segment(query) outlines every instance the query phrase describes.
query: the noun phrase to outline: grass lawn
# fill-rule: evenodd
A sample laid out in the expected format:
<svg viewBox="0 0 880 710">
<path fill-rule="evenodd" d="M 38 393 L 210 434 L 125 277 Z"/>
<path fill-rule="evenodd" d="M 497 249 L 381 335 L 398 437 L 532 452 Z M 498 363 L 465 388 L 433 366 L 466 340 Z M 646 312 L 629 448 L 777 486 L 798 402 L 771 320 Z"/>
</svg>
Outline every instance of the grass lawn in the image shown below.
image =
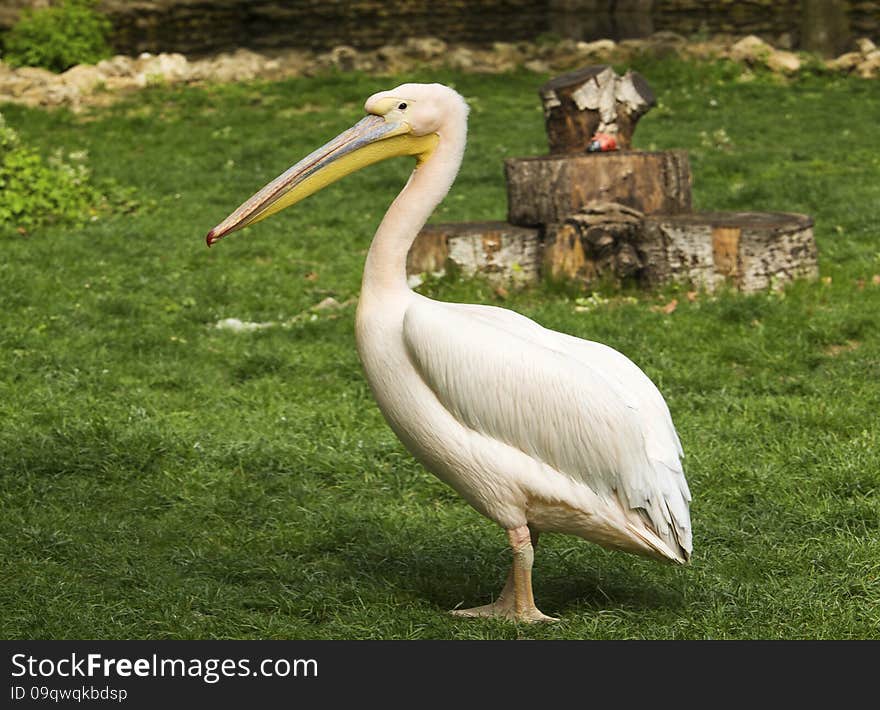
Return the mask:
<svg viewBox="0 0 880 710">
<path fill-rule="evenodd" d="M 491 620 L 454 620 L 445 610 L 488 602 L 501 587 L 510 560 L 504 534 L 414 462 L 384 423 L 364 381 L 354 347 L 353 308 L 308 314 L 291 327 L 236 334 L 211 327 L 222 318 L 279 322 L 306 311 L 329 295 L 342 302 L 357 296 L 364 255 L 374 228 L 411 167 L 407 160 L 378 165 L 331 187 L 288 212 L 206 250 L 203 235 L 258 187 L 361 116 L 364 98 L 399 81 L 354 75 L 193 89 L 153 88 L 114 106 L 76 115 L 2 106 L 7 122 L 43 151 L 86 149 L 95 175 L 135 188 L 143 207 L 134 215 L 111 215 L 81 228 L 57 226 L 0 237 L 0 581 L 0 638 L 877 638 L 880 625 L 880 327 L 880 288 L 871 278 L 880 272 L 880 94 L 876 81 L 811 76 L 784 85 L 767 76 L 741 83 L 738 67 L 646 59 L 635 65 L 651 82 L 662 104 L 639 123 L 637 147 L 690 149 L 697 209 L 797 210 L 815 216 L 822 281 L 795 284 L 778 294 L 702 296 L 693 303 L 673 288 L 659 294 L 604 291 L 591 312 L 575 311 L 575 294 L 540 287 L 510 295 L 503 303 L 553 328 L 610 344 L 641 364 L 667 398 L 685 448 L 695 536 L 694 562 L 683 569 L 601 549 L 574 537 L 546 535 L 537 554 L 534 589 L 540 609 L 563 620 L 531 628 Z M 425 73 L 398 79 L 452 82 L 471 102 L 470 144 L 460 178 L 435 220 L 504 219 L 507 210 L 501 159 L 547 151 L 537 89 L 546 77 L 523 73 L 494 76 Z M 432 281 L 424 289 L 437 298 L 498 304 L 500 299 L 482 282 Z M 679 298 L 671 315 L 651 307 Z"/>
</svg>

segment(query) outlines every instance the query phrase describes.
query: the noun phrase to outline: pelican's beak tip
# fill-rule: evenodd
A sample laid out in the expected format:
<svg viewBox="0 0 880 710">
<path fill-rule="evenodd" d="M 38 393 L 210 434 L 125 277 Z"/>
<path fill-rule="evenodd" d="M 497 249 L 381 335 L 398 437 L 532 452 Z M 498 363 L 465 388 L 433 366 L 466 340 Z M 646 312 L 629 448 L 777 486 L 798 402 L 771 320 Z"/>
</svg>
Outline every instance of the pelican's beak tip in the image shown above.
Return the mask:
<svg viewBox="0 0 880 710">
<path fill-rule="evenodd" d="M 216 228 L 210 230 L 206 236 L 206 243 L 207 247 L 211 247 L 214 243 L 220 239 L 216 232 Z"/>
</svg>

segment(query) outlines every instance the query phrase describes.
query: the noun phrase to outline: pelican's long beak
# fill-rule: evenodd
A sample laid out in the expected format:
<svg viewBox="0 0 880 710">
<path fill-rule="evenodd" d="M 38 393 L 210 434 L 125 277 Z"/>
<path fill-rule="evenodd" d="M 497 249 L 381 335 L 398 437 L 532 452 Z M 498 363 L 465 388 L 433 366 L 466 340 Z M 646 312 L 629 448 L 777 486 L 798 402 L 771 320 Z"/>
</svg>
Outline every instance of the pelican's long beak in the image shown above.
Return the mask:
<svg viewBox="0 0 880 710">
<path fill-rule="evenodd" d="M 290 168 L 256 193 L 207 234 L 206 241 L 209 246 L 231 232 L 257 222 L 303 199 L 345 176 L 362 168 L 388 158 L 405 155 L 416 156 L 420 162 L 435 148 L 438 138 L 436 134 L 414 136 L 407 121 L 391 121 L 380 115 L 369 115 L 347 130 Z"/>
</svg>

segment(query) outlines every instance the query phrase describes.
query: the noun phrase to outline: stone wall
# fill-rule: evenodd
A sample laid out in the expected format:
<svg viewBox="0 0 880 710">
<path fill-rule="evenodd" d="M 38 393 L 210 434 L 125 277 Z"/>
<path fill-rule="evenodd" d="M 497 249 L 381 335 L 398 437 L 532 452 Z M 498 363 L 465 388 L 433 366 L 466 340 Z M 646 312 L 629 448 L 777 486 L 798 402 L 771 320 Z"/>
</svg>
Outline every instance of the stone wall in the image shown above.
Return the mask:
<svg viewBox="0 0 880 710">
<path fill-rule="evenodd" d="M 701 32 L 747 35 L 752 34 L 771 39 L 782 39 L 788 47 L 820 52 L 829 55 L 848 50 L 854 37 L 876 37 L 880 34 L 880 1 L 861 0 L 654 0 L 652 14 L 654 30 L 671 30 L 687 36 Z"/>
<path fill-rule="evenodd" d="M 514 41 L 532 38 L 547 25 L 547 3 L 530 0 L 486 0 L 476 3 L 465 0 L 358 0 L 343 3 L 324 0 L 299 0 L 284 2 L 269 0 L 157 0 L 135 3 L 141 10 L 132 13 L 130 0 L 104 0 L 103 4 L 114 20 L 116 46 L 134 52 L 163 48 L 191 54 L 247 46 L 260 49 L 287 47 L 321 50 L 344 44 L 367 50 L 400 41 L 408 37 L 434 35 L 453 42 L 483 42 L 507 36 Z"/>
<path fill-rule="evenodd" d="M 532 40 L 547 33 L 578 40 L 621 39 L 646 36 L 663 29 L 687 36 L 700 33 L 753 34 L 794 47 L 835 54 L 847 49 L 852 37 L 880 38 L 880 0 L 479 0 L 353 0 L 346 2 L 322 0 L 99 0 L 99 7 L 111 17 L 114 27 L 113 44 L 118 51 L 128 53 L 175 51 L 193 55 L 243 47 L 265 50 L 293 47 L 321 51 L 344 43 L 364 50 L 402 42 L 406 37 L 436 36 L 450 42 L 486 45 L 496 41 Z M 0 28 L 11 26 L 22 6 L 45 6 L 50 0 L 1 0 L 0 5 Z"/>
</svg>

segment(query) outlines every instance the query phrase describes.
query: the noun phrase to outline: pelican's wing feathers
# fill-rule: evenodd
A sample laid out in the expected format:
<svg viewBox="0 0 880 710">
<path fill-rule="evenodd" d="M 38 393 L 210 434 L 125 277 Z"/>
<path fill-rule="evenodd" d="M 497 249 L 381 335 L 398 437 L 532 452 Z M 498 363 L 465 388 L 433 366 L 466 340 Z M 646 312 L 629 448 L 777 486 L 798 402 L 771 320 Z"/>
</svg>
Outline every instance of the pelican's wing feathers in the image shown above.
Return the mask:
<svg viewBox="0 0 880 710">
<path fill-rule="evenodd" d="M 546 329 L 522 315 L 496 307 L 443 303 L 417 296 L 407 310 L 403 328 L 406 347 L 416 369 L 446 409 L 467 427 L 513 446 L 590 488 L 606 501 L 615 497 L 623 505 L 638 512 L 648 525 L 686 562 L 692 549 L 689 509 L 690 495 L 681 464 L 682 450 L 664 399 L 649 378 L 625 356 L 606 346 Z"/>
</svg>

